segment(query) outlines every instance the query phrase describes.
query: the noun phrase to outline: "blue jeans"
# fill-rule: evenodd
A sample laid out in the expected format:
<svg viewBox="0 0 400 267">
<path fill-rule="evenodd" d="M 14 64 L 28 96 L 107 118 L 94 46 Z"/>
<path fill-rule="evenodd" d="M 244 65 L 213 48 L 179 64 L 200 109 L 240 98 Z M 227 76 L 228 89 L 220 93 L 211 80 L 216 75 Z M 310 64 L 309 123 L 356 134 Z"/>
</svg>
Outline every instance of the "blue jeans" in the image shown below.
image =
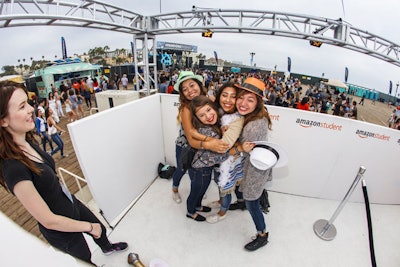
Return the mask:
<svg viewBox="0 0 400 267">
<path fill-rule="evenodd" d="M 46 153 L 46 143 L 48 142 L 51 149 L 53 152 L 53 145 L 51 139 L 50 140 L 46 131 L 42 132 L 41 133 L 42 137 L 43 135 L 42 141 L 43 149 Z"/>
<path fill-rule="evenodd" d="M 57 147 L 57 148 L 52 151 L 51 154 L 52 155 L 54 155 L 56 152 L 61 151 L 61 156 L 65 155 L 63 153 L 63 148 L 64 144 L 59 133 L 55 133 L 57 134 L 52 134 L 51 136 L 52 140 L 56 143 Z"/>
<path fill-rule="evenodd" d="M 173 188 L 176 189 L 179 187 L 180 183 L 180 182 L 182 178 L 185 173 L 181 170 L 179 166 L 181 165 L 179 160 L 182 149 L 182 147 L 177 145 L 176 146 L 176 158 L 177 168 L 176 168 L 172 177 L 173 183 Z"/>
<path fill-rule="evenodd" d="M 254 223 L 255 223 L 256 229 L 258 233 L 262 233 L 265 232 L 266 228 L 266 226 L 263 214 L 261 210 L 260 201 L 260 199 L 256 199 L 258 200 L 253 200 L 251 201 L 245 200 L 246 207 L 250 214 L 252 218 Z"/>
<path fill-rule="evenodd" d="M 190 168 L 188 171 L 191 182 L 191 188 L 190 193 L 187 199 L 187 214 L 193 216 L 196 212 L 196 210 L 200 209 L 202 205 L 201 204 L 203 197 L 206 192 L 211 181 L 211 175 L 214 167 L 206 167 L 204 168 Z"/>
<path fill-rule="evenodd" d="M 221 198 L 221 205 L 220 210 L 224 212 L 226 212 L 228 210 L 231 203 L 231 198 L 232 200 L 231 194 L 226 194 L 225 196 Z"/>
</svg>

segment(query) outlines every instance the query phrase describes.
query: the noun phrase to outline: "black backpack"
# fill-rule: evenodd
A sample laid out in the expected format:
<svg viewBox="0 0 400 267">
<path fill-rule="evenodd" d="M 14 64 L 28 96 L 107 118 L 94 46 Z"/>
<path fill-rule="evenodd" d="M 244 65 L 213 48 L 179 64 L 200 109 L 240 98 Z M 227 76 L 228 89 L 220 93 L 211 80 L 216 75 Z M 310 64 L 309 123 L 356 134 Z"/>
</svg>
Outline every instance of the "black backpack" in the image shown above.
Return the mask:
<svg viewBox="0 0 400 267">
<path fill-rule="evenodd" d="M 158 173 L 160 178 L 169 179 L 171 178 L 176 169 L 176 167 L 168 165 L 168 164 L 165 165 L 161 163 L 159 163 L 158 168 Z"/>
<path fill-rule="evenodd" d="M 267 214 L 269 211 L 270 205 L 268 195 L 268 193 L 266 189 L 264 189 L 262 194 L 260 198 L 260 201 L 261 209 L 263 212 L 263 213 Z"/>
</svg>

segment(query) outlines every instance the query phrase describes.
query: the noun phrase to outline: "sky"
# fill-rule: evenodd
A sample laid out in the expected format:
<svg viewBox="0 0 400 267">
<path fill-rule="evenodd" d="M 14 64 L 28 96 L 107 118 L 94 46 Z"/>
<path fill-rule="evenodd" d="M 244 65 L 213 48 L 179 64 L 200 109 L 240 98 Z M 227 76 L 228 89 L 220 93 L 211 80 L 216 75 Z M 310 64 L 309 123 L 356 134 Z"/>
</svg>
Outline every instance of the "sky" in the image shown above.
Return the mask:
<svg viewBox="0 0 400 267">
<path fill-rule="evenodd" d="M 354 51 L 324 44 L 319 48 L 310 46 L 308 42 L 303 40 L 265 35 L 230 34 L 214 33 L 213 38 L 202 38 L 199 32 L 195 34 L 165 35 L 157 36 L 157 41 L 163 41 L 194 45 L 198 45 L 198 51 L 208 58 L 213 56 L 213 51 L 217 51 L 219 59 L 250 64 L 250 51 L 255 53 L 253 61 L 257 66 L 272 69 L 276 65 L 278 71 L 287 71 L 287 58 L 290 57 L 292 62 L 292 72 L 321 77 L 323 72 L 326 78 L 344 79 L 345 67 L 349 69 L 348 83 L 353 84 L 388 93 L 390 80 L 393 84 L 392 94 L 394 96 L 396 85 L 400 80 L 400 68 L 394 65 Z M 261 11 L 277 11 L 323 17 L 333 19 L 341 18 L 355 27 L 362 29 L 400 45 L 399 19 L 400 1 L 396 0 L 365 1 L 347 0 L 282 0 L 278 1 L 264 0 L 206 0 L 198 1 L 176 0 L 114 0 L 106 2 L 145 15 L 151 15 L 191 10 L 193 5 L 202 8 L 241 9 Z M 30 62 L 30 57 L 39 60 L 44 55 L 46 59 L 51 60 L 56 56 L 61 57 L 61 36 L 66 39 L 68 55 L 87 53 L 90 48 L 109 46 L 111 51 L 118 48 L 129 49 L 133 37 L 129 34 L 119 33 L 108 31 L 66 27 L 45 26 L 37 27 L 0 28 L 0 67 L 7 65 L 18 65 L 18 59 L 26 58 L 26 62 Z"/>
</svg>

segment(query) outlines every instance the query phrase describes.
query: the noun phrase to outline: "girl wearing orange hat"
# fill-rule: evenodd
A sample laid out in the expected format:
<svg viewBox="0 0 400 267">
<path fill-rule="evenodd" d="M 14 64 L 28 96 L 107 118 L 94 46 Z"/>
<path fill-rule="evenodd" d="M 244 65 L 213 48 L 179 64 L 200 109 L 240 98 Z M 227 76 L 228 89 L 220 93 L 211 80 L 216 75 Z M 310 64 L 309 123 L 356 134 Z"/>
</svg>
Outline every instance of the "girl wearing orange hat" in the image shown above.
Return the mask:
<svg viewBox="0 0 400 267">
<path fill-rule="evenodd" d="M 242 90 L 238 93 L 236 105 L 238 111 L 245 119 L 243 130 L 239 139 L 240 143 L 256 141 L 267 141 L 268 137 L 268 132 L 271 128 L 271 120 L 263 102 L 263 93 L 265 89 L 265 84 L 260 80 L 249 76 L 240 87 Z M 263 170 L 258 169 L 251 164 L 249 154 L 245 153 L 244 163 L 243 167 L 244 177 L 242 183 L 240 184 L 239 191 L 243 192 L 246 207 L 250 214 L 256 227 L 257 233 L 256 239 L 245 245 L 245 249 L 249 251 L 254 251 L 268 243 L 268 235 L 264 218 L 260 204 L 260 197 L 267 181 L 271 176 L 271 169 Z"/>
</svg>

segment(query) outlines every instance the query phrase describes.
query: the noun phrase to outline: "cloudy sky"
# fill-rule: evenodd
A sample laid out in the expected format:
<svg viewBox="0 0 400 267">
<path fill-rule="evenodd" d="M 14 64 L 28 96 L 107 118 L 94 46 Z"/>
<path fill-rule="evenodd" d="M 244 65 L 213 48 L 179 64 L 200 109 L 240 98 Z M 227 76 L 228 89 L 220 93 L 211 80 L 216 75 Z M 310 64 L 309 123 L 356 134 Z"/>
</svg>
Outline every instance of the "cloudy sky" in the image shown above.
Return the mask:
<svg viewBox="0 0 400 267">
<path fill-rule="evenodd" d="M 199 51 L 209 57 L 213 57 L 213 51 L 217 51 L 219 58 L 231 61 L 239 61 L 246 64 L 250 64 L 250 52 L 255 52 L 254 63 L 261 67 L 272 68 L 276 65 L 278 70 L 285 71 L 287 67 L 287 57 L 291 57 L 292 63 L 292 72 L 309 74 L 315 76 L 321 76 L 323 72 L 327 78 L 336 78 L 344 80 L 344 70 L 347 66 L 349 70 L 348 82 L 387 93 L 390 79 L 393 81 L 395 91 L 395 85 L 400 79 L 400 68 L 366 55 L 342 48 L 324 45 L 320 48 L 311 47 L 307 41 L 295 39 L 269 36 L 236 34 L 214 34 L 212 39 L 203 38 L 198 34 L 170 35 L 157 36 L 157 40 L 196 45 Z M 310 15 L 335 19 L 341 18 L 355 27 L 362 29 L 396 43 L 400 45 L 400 32 L 398 28 L 400 17 L 400 1 L 396 0 L 365 1 L 345 0 L 282 0 L 278 1 L 264 0 L 206 0 L 198 1 L 176 0 L 116 0 L 107 2 L 144 15 L 152 15 L 162 13 L 167 13 L 191 10 L 193 5 L 203 8 L 238 9 L 276 11 Z M 27 27 L 23 28 L 1 28 L 0 57 L 0 67 L 6 65 L 18 65 L 18 59 L 26 58 L 29 63 L 29 58 L 40 59 L 44 55 L 46 59 L 54 59 L 55 55 L 61 58 L 61 49 L 60 40 L 61 36 L 65 37 L 69 55 L 80 54 L 94 47 L 108 45 L 110 49 L 123 48 L 129 49 L 132 36 L 128 34 L 116 33 L 108 31 L 63 27 Z"/>
</svg>

